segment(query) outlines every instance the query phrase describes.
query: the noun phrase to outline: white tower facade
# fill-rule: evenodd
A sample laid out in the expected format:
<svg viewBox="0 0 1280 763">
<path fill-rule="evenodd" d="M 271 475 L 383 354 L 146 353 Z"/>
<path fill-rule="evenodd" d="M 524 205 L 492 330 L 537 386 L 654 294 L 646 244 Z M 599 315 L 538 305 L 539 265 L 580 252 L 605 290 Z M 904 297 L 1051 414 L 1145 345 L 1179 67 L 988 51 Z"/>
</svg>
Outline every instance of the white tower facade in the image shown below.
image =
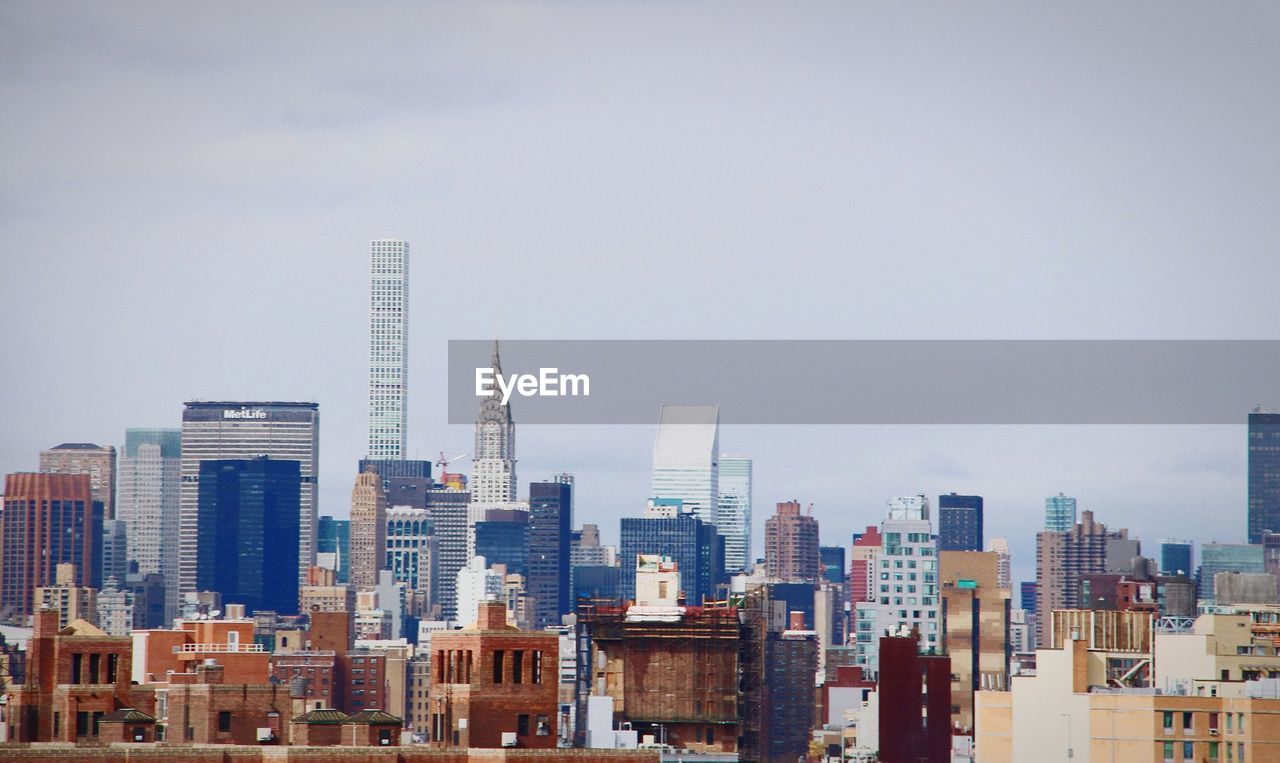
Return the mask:
<svg viewBox="0 0 1280 763">
<path fill-rule="evenodd" d="M 405 240 L 379 239 L 371 242 L 371 260 L 368 457 L 372 459 L 403 459 L 406 448 L 407 415 L 409 244 Z"/>
<path fill-rule="evenodd" d="M 663 405 L 654 447 L 651 498 L 679 499 L 686 509 L 705 522 L 718 525 L 719 472 L 718 467 L 718 406 Z"/>
<path fill-rule="evenodd" d="M 500 393 L 495 389 L 492 395 L 483 400 L 475 425 L 475 449 L 473 458 L 474 468 L 470 488 L 472 504 L 494 505 L 515 501 L 517 487 L 515 449 L 515 428 L 509 405 L 502 403 Z M 501 374 L 501 369 L 498 345 L 495 340 L 491 364 L 495 377 Z"/>
<path fill-rule="evenodd" d="M 739 571 L 749 571 L 752 560 L 751 540 L 752 518 L 752 461 L 749 457 L 740 455 L 721 455 L 718 465 L 718 475 L 717 526 L 719 533 L 725 537 L 725 568 L 731 573 Z"/>
</svg>

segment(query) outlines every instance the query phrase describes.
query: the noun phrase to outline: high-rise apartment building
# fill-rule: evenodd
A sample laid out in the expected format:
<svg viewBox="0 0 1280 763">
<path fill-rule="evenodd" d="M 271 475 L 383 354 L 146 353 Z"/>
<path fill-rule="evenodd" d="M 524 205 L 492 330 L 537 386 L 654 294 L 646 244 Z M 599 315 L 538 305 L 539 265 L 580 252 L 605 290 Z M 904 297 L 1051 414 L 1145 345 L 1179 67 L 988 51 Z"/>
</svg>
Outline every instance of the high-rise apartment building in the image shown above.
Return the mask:
<svg viewBox="0 0 1280 763">
<path fill-rule="evenodd" d="M 718 406 L 663 405 L 653 453 L 651 496 L 660 499 L 675 499 L 682 502 L 684 509 L 708 524 L 718 525 L 719 474 Z"/>
<path fill-rule="evenodd" d="M 938 547 L 940 551 L 981 551 L 983 544 L 983 496 L 950 494 L 939 495 L 938 510 Z"/>
<path fill-rule="evenodd" d="M 1263 535 L 1268 531 L 1280 532 L 1280 414 L 1255 411 L 1248 416 L 1248 541 L 1252 544 L 1261 543 Z"/>
<path fill-rule="evenodd" d="M 799 501 L 778 502 L 775 515 L 766 521 L 765 536 L 765 557 L 767 574 L 772 579 L 788 582 L 817 582 L 820 576 L 819 553 L 819 534 L 817 520 L 810 514 L 802 513 Z"/>
<path fill-rule="evenodd" d="M 997 587 L 1012 589 L 1011 572 L 1011 554 L 1008 540 L 1003 537 L 992 538 L 986 550 L 996 554 L 997 559 Z"/>
<path fill-rule="evenodd" d="M 306 582 L 308 569 L 315 563 L 319 429 L 318 404 L 307 402 L 185 402 L 182 422 L 179 559 L 179 595 L 196 590 L 196 571 L 201 550 L 196 541 L 199 518 L 198 498 L 201 462 L 215 460 L 241 460 L 267 456 L 274 460 L 298 461 L 301 487 L 297 536 L 298 552 L 296 577 L 299 584 Z"/>
<path fill-rule="evenodd" d="M 944 647 L 951 660 L 952 690 L 952 726 L 959 729 L 972 729 L 974 725 L 974 692 L 981 690 L 1007 690 L 1010 671 L 1011 650 L 1008 637 L 1011 611 L 1011 590 L 999 584 L 999 559 L 995 552 L 950 551 L 939 550 L 939 578 L 942 586 Z"/>
<path fill-rule="evenodd" d="M 1080 608 L 1080 575 L 1108 572 L 1108 558 L 1112 560 L 1113 566 L 1123 565 L 1139 554 L 1138 541 L 1129 541 L 1126 529 L 1111 531 L 1102 522 L 1095 522 L 1093 512 L 1087 510 L 1081 513 L 1081 521 L 1066 531 L 1044 531 L 1037 534 L 1036 565 L 1037 570 L 1036 583 L 1037 609 L 1042 616 L 1038 618 L 1039 642 L 1041 646 L 1048 644 L 1048 630 L 1054 610 Z"/>
<path fill-rule="evenodd" d="M 1045 499 L 1045 532 L 1068 532 L 1076 524 L 1077 508 L 1077 500 L 1060 492 L 1057 496 L 1050 496 Z"/>
<path fill-rule="evenodd" d="M 501 396 L 495 385 L 494 393 L 482 401 L 475 425 L 475 449 L 473 455 L 474 468 L 470 485 L 471 499 L 478 504 L 492 504 L 516 501 L 517 491 L 515 441 L 515 426 L 509 405 L 502 403 Z M 495 378 L 502 374 L 498 344 L 495 340 L 491 365 Z"/>
<path fill-rule="evenodd" d="M 284 614 L 295 613 L 298 605 L 297 546 L 290 540 L 297 536 L 302 483 L 298 461 L 261 457 L 249 459 L 206 460 L 200 463 L 196 541 L 200 546 L 195 582 L 197 590 L 218 592 L 225 604 L 244 604 L 246 611 L 269 610 Z"/>
<path fill-rule="evenodd" d="M 623 517 L 620 524 L 620 555 L 621 595 L 624 600 L 635 599 L 637 559 L 644 554 L 669 557 L 676 562 L 687 603 L 698 606 L 704 599 L 715 596 L 717 585 L 724 580 L 724 541 L 714 526 L 701 520 L 692 510 L 684 508 L 678 499 L 652 499 L 643 517 Z"/>
<path fill-rule="evenodd" d="M 368 456 L 373 459 L 401 459 L 406 452 L 408 372 L 408 350 L 409 244 L 405 240 L 379 239 L 371 242 L 369 393 L 369 411 Z"/>
<path fill-rule="evenodd" d="M 1194 572 L 1193 561 L 1192 542 L 1187 540 L 1163 539 L 1160 542 L 1160 573 L 1167 575 L 1184 575 L 1191 576 Z"/>
<path fill-rule="evenodd" d="M 101 585 L 96 576 L 103 520 L 101 502 L 94 500 L 89 474 L 52 474 L 16 473 L 6 475 L 0 526 L 0 620 L 25 624 L 25 618 L 32 613 L 33 593 L 37 587 L 52 585 L 56 582 L 56 569 L 59 564 L 73 564 L 78 572 L 77 585 L 96 588 Z"/>
<path fill-rule="evenodd" d="M 181 429 L 126 429 L 124 448 L 119 460 L 119 466 L 116 517 L 125 523 L 128 560 L 136 564 L 140 575 L 158 574 L 163 576 L 165 588 L 165 610 L 167 620 L 177 615 L 178 606 L 179 502 L 181 479 Z"/>
<path fill-rule="evenodd" d="M 115 518 L 117 452 L 113 446 L 101 446 L 90 443 L 65 443 L 41 452 L 38 471 L 49 474 L 85 474 L 89 476 L 93 500 L 103 503 L 103 520 Z"/>
<path fill-rule="evenodd" d="M 378 474 L 370 468 L 358 475 L 353 488 L 351 508 L 350 575 L 351 585 L 359 590 L 369 590 L 378 583 L 378 571 L 384 568 L 386 549 L 386 499 Z"/>
<path fill-rule="evenodd" d="M 853 533 L 850 557 L 850 575 L 849 580 L 851 605 L 863 602 L 875 601 L 877 588 L 876 583 L 876 562 L 882 546 L 882 539 L 878 526 L 866 526 L 865 531 Z"/>
<path fill-rule="evenodd" d="M 742 455 L 721 455 L 718 466 L 717 529 L 725 539 L 725 569 L 732 574 L 750 570 L 753 561 L 751 545 L 752 523 L 752 459 Z"/>
<path fill-rule="evenodd" d="M 570 549 L 572 488 L 570 484 L 559 482 L 534 482 L 529 487 L 529 509 L 527 577 L 528 592 L 534 599 L 534 626 L 539 629 L 560 624 L 561 616 L 570 612 Z"/>
<path fill-rule="evenodd" d="M 435 534 L 438 559 L 434 567 L 438 577 L 437 593 L 443 619 L 452 619 L 456 618 L 456 582 L 458 571 L 466 565 L 468 560 L 468 513 L 472 495 L 468 491 L 449 488 L 436 488 L 427 492 L 427 510 Z"/>
<path fill-rule="evenodd" d="M 888 505 L 888 513 L 880 528 L 882 546 L 875 558 L 873 601 L 855 604 L 855 662 L 875 674 L 879 669 L 879 644 L 882 636 L 905 632 L 917 632 L 920 650 L 934 653 L 941 647 L 940 604 L 938 596 L 938 567 L 936 541 L 932 533 L 929 502 L 925 495 L 890 498 Z"/>
</svg>

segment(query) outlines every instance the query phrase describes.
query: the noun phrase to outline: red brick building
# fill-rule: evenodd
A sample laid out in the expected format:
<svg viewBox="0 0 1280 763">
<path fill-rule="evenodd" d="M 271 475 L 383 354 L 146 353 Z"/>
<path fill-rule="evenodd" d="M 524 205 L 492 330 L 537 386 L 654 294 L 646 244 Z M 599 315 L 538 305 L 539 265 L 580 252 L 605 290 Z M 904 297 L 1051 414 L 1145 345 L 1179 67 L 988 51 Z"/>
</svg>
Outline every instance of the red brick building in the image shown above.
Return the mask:
<svg viewBox="0 0 1280 763">
<path fill-rule="evenodd" d="M 286 722 L 304 711 L 303 698 L 291 696 L 289 685 L 264 683 L 258 684 L 225 684 L 222 666 L 215 664 L 200 664 L 193 673 L 171 674 L 167 689 L 157 690 L 157 697 L 165 718 L 164 741 L 173 743 L 251 745 L 288 743 Z"/>
<path fill-rule="evenodd" d="M 505 738 L 519 748 L 556 748 L 558 735 L 558 682 L 559 636 L 553 632 L 521 631 L 507 624 L 505 602 L 483 602 L 475 625 L 462 630 L 437 632 L 431 639 L 433 674 L 429 706 L 430 718 L 429 743 L 436 747 L 503 748 Z"/>
<path fill-rule="evenodd" d="M 388 695 L 386 656 L 376 652 L 350 649 L 351 612 L 312 611 L 306 639 L 307 649 L 286 654 L 275 654 L 270 657 L 270 674 L 273 681 L 294 687 L 307 701 L 307 709 L 333 708 L 348 714 L 356 714 L 366 709 L 385 709 Z"/>
<path fill-rule="evenodd" d="M 0 513 L 0 619 L 22 623 L 32 613 L 34 592 L 37 587 L 55 585 L 57 564 L 73 563 L 78 571 L 77 586 L 99 587 L 94 574 L 99 570 L 98 545 L 101 541 L 103 506 L 93 500 L 89 474 L 57 474 L 17 473 L 6 475 L 3 501 L 4 511 Z"/>
<path fill-rule="evenodd" d="M 154 695 L 150 690 L 130 684 L 132 643 L 129 637 L 114 637 L 79 619 L 59 631 L 57 610 L 42 610 L 36 614 L 33 634 L 28 643 L 28 661 L 24 685 L 11 690 L 9 713 L 9 740 L 17 742 L 82 742 L 98 740 L 103 718 L 123 708 L 135 708 L 149 714 L 154 708 Z"/>
<path fill-rule="evenodd" d="M 913 763 L 920 760 L 945 761 L 951 759 L 951 661 L 947 655 L 929 656 L 919 654 L 919 636 L 914 633 L 904 637 L 882 637 L 879 642 L 880 678 L 878 687 L 879 699 L 879 760 L 885 763 Z"/>
</svg>

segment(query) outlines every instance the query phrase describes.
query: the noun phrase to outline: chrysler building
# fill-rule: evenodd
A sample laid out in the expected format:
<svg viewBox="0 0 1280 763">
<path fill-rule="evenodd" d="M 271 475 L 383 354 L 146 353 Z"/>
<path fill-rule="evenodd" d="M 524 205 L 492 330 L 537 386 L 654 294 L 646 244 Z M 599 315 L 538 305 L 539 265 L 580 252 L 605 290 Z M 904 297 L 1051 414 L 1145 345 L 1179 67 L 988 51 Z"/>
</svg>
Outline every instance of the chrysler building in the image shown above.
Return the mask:
<svg viewBox="0 0 1280 763">
<path fill-rule="evenodd" d="M 482 402 L 475 426 L 475 441 L 473 481 L 470 485 L 472 504 L 485 504 L 516 501 L 515 442 L 515 431 L 509 405 L 502 404 L 500 393 L 496 386 L 491 395 Z M 495 340 L 491 364 L 495 379 L 502 375 L 497 340 Z"/>
</svg>

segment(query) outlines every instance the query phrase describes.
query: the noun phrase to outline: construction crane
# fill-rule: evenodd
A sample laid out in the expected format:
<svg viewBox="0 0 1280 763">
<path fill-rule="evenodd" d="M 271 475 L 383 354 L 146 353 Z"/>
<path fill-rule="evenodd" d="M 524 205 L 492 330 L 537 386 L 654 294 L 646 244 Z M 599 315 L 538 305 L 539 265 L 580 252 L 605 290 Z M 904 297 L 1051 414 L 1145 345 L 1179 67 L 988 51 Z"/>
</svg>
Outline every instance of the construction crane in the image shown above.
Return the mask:
<svg viewBox="0 0 1280 763">
<path fill-rule="evenodd" d="M 442 474 L 446 471 L 450 461 L 456 462 L 466 458 L 469 458 L 471 454 L 461 454 L 450 459 L 446 459 L 445 452 L 441 451 L 439 454 L 439 459 L 437 463 Z"/>
</svg>

